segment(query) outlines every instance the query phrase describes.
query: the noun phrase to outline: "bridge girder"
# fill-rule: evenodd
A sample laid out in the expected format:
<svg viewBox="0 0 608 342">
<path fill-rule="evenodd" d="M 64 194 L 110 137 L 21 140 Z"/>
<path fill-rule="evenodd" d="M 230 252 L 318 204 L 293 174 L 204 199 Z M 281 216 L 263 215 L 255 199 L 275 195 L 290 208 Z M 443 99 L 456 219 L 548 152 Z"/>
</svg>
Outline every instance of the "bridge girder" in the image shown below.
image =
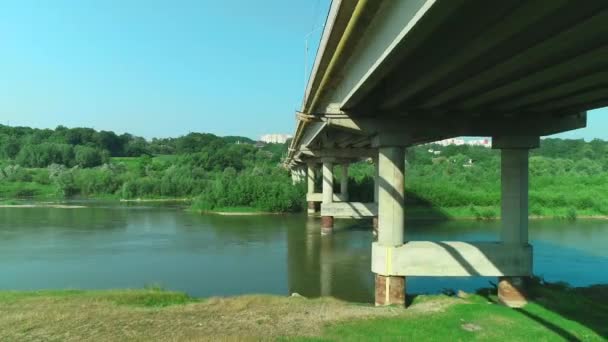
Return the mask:
<svg viewBox="0 0 608 342">
<path fill-rule="evenodd" d="M 559 0 L 548 3 L 544 0 L 491 2 L 484 0 L 463 1 L 407 0 L 373 1 L 373 6 L 364 1 L 344 0 L 333 2 L 302 109 L 310 118 L 299 120 L 289 159 L 301 148 L 326 148 L 345 147 L 369 147 L 377 134 L 403 135 L 404 143 L 420 143 L 456 136 L 547 135 L 586 126 L 585 111 L 608 105 L 608 25 L 608 2 L 601 0 L 578 2 Z"/>
</svg>

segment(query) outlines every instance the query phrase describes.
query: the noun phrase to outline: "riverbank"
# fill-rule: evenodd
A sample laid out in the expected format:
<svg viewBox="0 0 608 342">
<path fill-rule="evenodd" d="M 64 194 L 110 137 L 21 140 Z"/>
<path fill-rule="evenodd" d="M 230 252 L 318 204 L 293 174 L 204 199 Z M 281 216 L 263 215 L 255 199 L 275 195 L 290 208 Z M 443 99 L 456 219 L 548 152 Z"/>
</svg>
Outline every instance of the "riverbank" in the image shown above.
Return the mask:
<svg viewBox="0 0 608 342">
<path fill-rule="evenodd" d="M 71 341 L 94 340 L 212 340 L 222 337 L 238 339 L 355 340 L 399 339 L 426 340 L 560 340 L 603 341 L 608 335 L 608 326 L 604 325 L 608 318 L 608 286 L 572 288 L 556 285 L 536 285 L 531 292 L 536 298 L 523 309 L 514 310 L 498 304 L 495 297 L 481 294 L 453 296 L 440 295 L 415 297 L 408 309 L 394 307 L 376 308 L 367 304 L 348 303 L 331 298 L 309 299 L 298 296 L 285 297 L 258 295 L 221 298 L 194 299 L 184 294 L 155 289 L 100 291 L 76 291 L 0 292 L 0 340 L 56 340 Z"/>
<path fill-rule="evenodd" d="M 24 204 L 1 204 L 0 202 L 0 208 L 44 208 L 67 209 L 73 209 L 86 208 L 86 206 L 78 205 L 70 205 L 51 203 Z"/>
<path fill-rule="evenodd" d="M 406 215 L 408 218 L 433 220 L 499 220 L 501 211 L 500 206 L 472 206 L 450 207 L 406 207 Z M 588 219 L 594 219 L 607 220 L 608 216 L 603 213 L 592 208 L 576 210 L 572 208 L 562 207 L 554 208 L 534 208 L 530 210 L 529 219 L 554 219 L 565 220 Z"/>
<path fill-rule="evenodd" d="M 0 199 L 0 208 L 53 208 L 66 209 L 83 208 L 88 205 L 82 205 L 79 201 L 96 201 L 113 202 L 129 204 L 134 203 L 162 205 L 167 204 L 181 204 L 186 205 L 192 202 L 192 198 L 149 198 L 125 199 L 105 196 L 107 197 L 80 198 L 75 201 L 79 204 L 70 204 L 70 200 L 56 198 Z M 408 219 L 421 220 L 500 220 L 500 206 L 471 206 L 451 207 L 407 206 L 406 210 Z M 592 208 L 583 210 L 575 210 L 571 208 L 536 208 L 530 212 L 529 219 L 555 219 L 564 220 L 591 219 L 608 220 L 608 216 Z M 258 208 L 242 206 L 236 207 L 221 207 L 210 210 L 201 210 L 189 206 L 187 210 L 201 214 L 209 214 L 227 216 L 281 215 L 290 213 L 266 211 Z"/>
<path fill-rule="evenodd" d="M 268 215 L 279 215 L 287 213 L 265 211 L 257 208 L 239 206 L 241 207 L 224 207 L 216 208 L 212 210 L 207 210 L 191 209 L 191 210 L 200 214 L 209 214 L 225 216 L 245 216 Z"/>
</svg>

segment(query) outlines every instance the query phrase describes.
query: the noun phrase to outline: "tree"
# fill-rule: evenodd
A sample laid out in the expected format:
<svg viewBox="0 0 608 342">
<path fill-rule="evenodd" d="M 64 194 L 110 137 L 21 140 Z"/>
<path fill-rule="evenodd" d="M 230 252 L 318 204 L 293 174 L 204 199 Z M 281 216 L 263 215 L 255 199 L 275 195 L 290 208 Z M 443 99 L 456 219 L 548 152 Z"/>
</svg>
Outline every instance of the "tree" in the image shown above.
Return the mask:
<svg viewBox="0 0 608 342">
<path fill-rule="evenodd" d="M 107 154 L 98 149 L 86 146 L 75 146 L 75 154 L 74 163 L 79 166 L 85 168 L 99 166 L 106 162 L 109 158 Z"/>
</svg>

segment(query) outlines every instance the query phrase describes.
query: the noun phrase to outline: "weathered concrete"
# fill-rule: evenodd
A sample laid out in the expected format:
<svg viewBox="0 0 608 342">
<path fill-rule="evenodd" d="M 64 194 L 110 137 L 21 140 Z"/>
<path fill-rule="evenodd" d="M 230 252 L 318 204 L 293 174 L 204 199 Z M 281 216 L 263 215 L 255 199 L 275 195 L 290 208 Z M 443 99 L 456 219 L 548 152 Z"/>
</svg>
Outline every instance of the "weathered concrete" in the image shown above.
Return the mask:
<svg viewBox="0 0 608 342">
<path fill-rule="evenodd" d="M 405 306 L 405 277 L 397 276 L 391 276 L 375 275 L 375 306 L 398 305 Z"/>
<path fill-rule="evenodd" d="M 528 246 L 529 170 L 529 149 L 539 147 L 540 140 L 538 136 L 493 137 L 493 148 L 501 148 L 501 219 L 502 223 L 501 236 L 502 243 L 515 249 L 521 246 Z M 498 294 L 500 300 L 508 306 L 517 307 L 523 306 L 526 302 L 524 277 L 512 277 L 521 275 L 528 276 L 532 275 L 532 262 L 529 262 L 527 274 L 504 274 L 511 277 L 503 277 L 499 279 Z"/>
<path fill-rule="evenodd" d="M 348 218 L 356 218 L 373 217 L 377 216 L 378 212 L 377 203 L 345 202 L 335 202 L 327 204 L 323 203 L 321 206 L 321 216 L 328 216 Z"/>
<path fill-rule="evenodd" d="M 532 268 L 532 247 L 528 245 L 510 245 L 494 242 L 482 242 L 474 243 L 450 241 L 439 242 L 421 241 L 411 241 L 401 246 L 395 247 L 382 245 L 378 242 L 372 244 L 372 271 L 377 274 L 388 275 L 413 276 L 530 276 Z"/>
<path fill-rule="evenodd" d="M 316 210 L 315 209 L 315 205 L 314 201 L 308 199 L 308 196 L 314 194 L 315 188 L 315 171 L 314 164 L 312 163 L 308 163 L 307 166 L 307 201 L 308 203 L 307 212 L 310 216 L 311 215 L 315 214 Z"/>
<path fill-rule="evenodd" d="M 307 156 L 319 158 L 345 158 L 349 159 L 353 158 L 358 159 L 363 158 L 370 157 L 378 153 L 375 149 L 348 148 L 336 149 L 329 148 L 320 150 L 313 150 L 306 148 L 301 150 L 302 154 Z"/>
<path fill-rule="evenodd" d="M 315 171 L 314 164 L 312 163 L 308 163 L 307 166 L 307 194 L 311 194 L 315 193 Z"/>
<path fill-rule="evenodd" d="M 526 278 L 522 277 L 500 277 L 498 284 L 498 297 L 501 302 L 509 307 L 518 308 L 525 306 L 527 303 L 527 298 L 525 290 L 525 284 Z"/>
<path fill-rule="evenodd" d="M 327 234 L 332 233 L 334 225 L 334 217 L 332 216 L 321 216 L 321 233 L 323 234 Z"/>
<path fill-rule="evenodd" d="M 400 147 L 381 147 L 379 150 L 379 188 L 378 192 L 379 228 L 378 242 L 384 246 L 399 246 L 403 244 L 404 240 L 404 175 L 405 155 L 404 148 Z"/>
<path fill-rule="evenodd" d="M 376 215 L 372 220 L 372 229 L 373 241 L 376 242 L 378 238 L 378 218 Z"/>
<path fill-rule="evenodd" d="M 306 196 L 306 200 L 310 202 L 323 202 L 323 194 L 321 193 L 315 193 L 311 194 L 307 194 Z M 340 195 L 342 194 L 336 194 L 334 193 L 332 197 L 332 202 L 342 202 L 344 201 L 342 196 Z"/>
<path fill-rule="evenodd" d="M 321 207 L 321 210 L 323 210 L 323 205 L 330 205 L 333 201 L 333 160 L 325 159 L 323 161 L 323 171 L 322 175 L 323 181 L 323 199 Z M 323 216 L 322 214 L 321 219 L 322 234 L 327 234 L 332 232 L 334 223 L 334 219 L 333 216 Z"/>
<path fill-rule="evenodd" d="M 526 149 L 503 149 L 501 152 L 501 204 L 502 222 L 501 239 L 504 243 L 513 244 L 520 244 L 527 243 L 528 237 L 528 155 L 529 151 Z"/>
<path fill-rule="evenodd" d="M 348 187 L 348 164 L 342 164 L 341 172 L 340 187 L 341 189 L 340 194 L 342 198 L 343 201 L 347 201 L 349 200 Z"/>
<path fill-rule="evenodd" d="M 323 163 L 322 181 L 323 187 L 322 186 L 323 194 L 323 198 L 322 203 L 333 203 L 333 161 L 329 160 L 324 160 Z"/>
<path fill-rule="evenodd" d="M 404 167 L 405 163 L 404 156 L 404 147 L 379 147 L 378 168 L 379 172 L 378 183 L 379 187 L 378 194 L 378 240 L 376 244 L 390 250 L 395 247 L 402 246 L 404 242 Z M 405 305 L 405 279 L 392 271 L 390 266 L 379 272 L 372 267 L 372 271 L 377 272 L 375 288 L 376 305 Z M 383 261 L 381 256 L 372 259 L 379 263 L 392 261 L 391 255 L 384 255 Z"/>
<path fill-rule="evenodd" d="M 378 203 L 379 193 L 379 170 L 378 159 L 377 157 L 373 159 L 373 160 L 375 172 L 374 177 L 374 202 L 377 203 Z"/>
</svg>

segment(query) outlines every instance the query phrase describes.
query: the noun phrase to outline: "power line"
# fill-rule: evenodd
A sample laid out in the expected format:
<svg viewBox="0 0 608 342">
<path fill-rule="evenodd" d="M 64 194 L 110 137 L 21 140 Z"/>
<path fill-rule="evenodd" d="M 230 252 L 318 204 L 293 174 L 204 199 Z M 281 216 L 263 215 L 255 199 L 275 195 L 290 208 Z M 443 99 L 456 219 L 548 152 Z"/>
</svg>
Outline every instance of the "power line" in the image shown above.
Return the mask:
<svg viewBox="0 0 608 342">
<path fill-rule="evenodd" d="M 308 66 L 309 44 L 309 40 L 311 35 L 319 28 L 316 24 L 319 16 L 319 10 L 320 0 L 317 0 L 314 5 L 312 13 L 313 17 L 311 26 L 311 30 L 305 35 L 304 70 L 304 93 L 306 90 L 309 74 L 308 76 Z"/>
</svg>

